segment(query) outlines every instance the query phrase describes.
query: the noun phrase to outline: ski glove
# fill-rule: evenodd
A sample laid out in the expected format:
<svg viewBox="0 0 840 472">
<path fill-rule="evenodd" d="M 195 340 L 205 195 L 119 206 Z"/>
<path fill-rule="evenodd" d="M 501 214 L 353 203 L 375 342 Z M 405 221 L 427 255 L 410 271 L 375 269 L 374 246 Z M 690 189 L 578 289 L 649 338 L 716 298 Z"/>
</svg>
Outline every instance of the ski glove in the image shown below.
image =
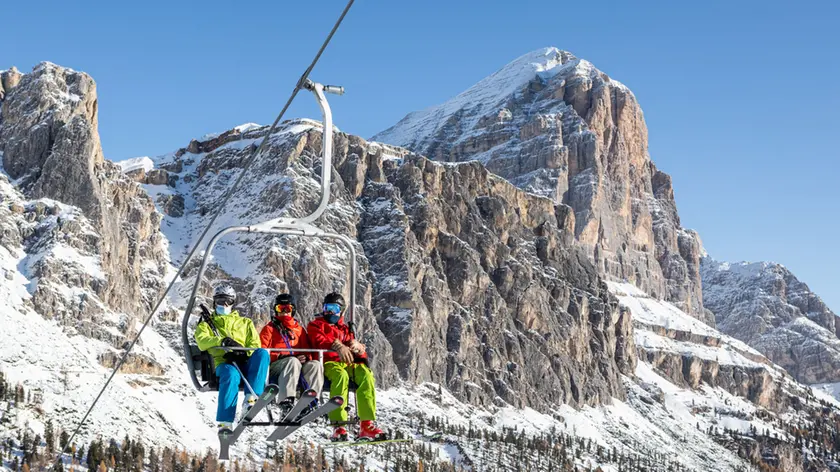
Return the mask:
<svg viewBox="0 0 840 472">
<path fill-rule="evenodd" d="M 248 359 L 248 351 L 243 351 L 235 350 L 226 352 L 223 357 L 228 362 L 246 362 Z M 243 347 L 241 344 L 229 337 L 225 337 L 222 339 L 221 346 L 224 347 Z"/>
<path fill-rule="evenodd" d="M 342 363 L 352 364 L 354 359 L 353 353 L 351 352 L 350 348 L 339 342 L 335 341 L 332 346 L 333 350 L 338 353 L 339 358 Z"/>
<path fill-rule="evenodd" d="M 244 351 L 232 351 L 225 354 L 224 357 L 225 360 L 230 363 L 238 363 L 240 364 L 248 362 L 248 354 Z"/>
<path fill-rule="evenodd" d="M 241 344 L 229 337 L 224 337 L 221 342 L 221 346 L 224 347 L 243 347 Z"/>
<path fill-rule="evenodd" d="M 230 351 L 224 354 L 224 358 L 227 362 L 234 363 L 244 363 L 248 361 L 248 351 Z"/>
<path fill-rule="evenodd" d="M 358 354 L 365 354 L 366 350 L 366 349 L 365 345 L 361 343 L 354 339 L 350 341 L 350 348 L 353 353 Z"/>
</svg>

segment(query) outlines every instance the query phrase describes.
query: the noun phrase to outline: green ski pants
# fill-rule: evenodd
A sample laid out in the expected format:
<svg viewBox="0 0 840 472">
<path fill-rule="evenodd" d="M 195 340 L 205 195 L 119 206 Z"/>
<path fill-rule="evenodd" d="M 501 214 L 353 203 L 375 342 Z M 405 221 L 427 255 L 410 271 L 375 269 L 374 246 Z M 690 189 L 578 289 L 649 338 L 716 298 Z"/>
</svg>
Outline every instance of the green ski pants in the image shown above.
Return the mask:
<svg viewBox="0 0 840 472">
<path fill-rule="evenodd" d="M 356 397 L 356 407 L 358 416 L 362 420 L 375 420 L 376 403 L 375 396 L 375 383 L 373 373 L 366 365 L 357 363 L 349 364 L 338 362 L 329 361 L 324 363 L 324 375 L 330 382 L 330 397 L 341 396 L 347 406 L 350 378 L 357 384 Z M 348 415 L 344 406 L 329 413 L 329 419 L 334 422 L 347 422 Z"/>
</svg>

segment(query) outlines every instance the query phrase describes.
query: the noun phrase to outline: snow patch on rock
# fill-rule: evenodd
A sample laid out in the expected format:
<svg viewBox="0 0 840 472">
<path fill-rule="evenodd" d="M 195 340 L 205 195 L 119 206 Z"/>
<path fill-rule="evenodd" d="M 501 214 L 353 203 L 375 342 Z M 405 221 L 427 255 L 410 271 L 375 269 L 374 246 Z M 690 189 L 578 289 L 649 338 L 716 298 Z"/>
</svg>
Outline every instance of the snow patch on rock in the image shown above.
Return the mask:
<svg viewBox="0 0 840 472">
<path fill-rule="evenodd" d="M 143 156 L 141 157 L 137 157 L 115 162 L 121 168 L 123 173 L 127 173 L 133 171 L 142 169 L 143 171 L 148 172 L 154 168 L 154 162 L 149 156 Z"/>
</svg>

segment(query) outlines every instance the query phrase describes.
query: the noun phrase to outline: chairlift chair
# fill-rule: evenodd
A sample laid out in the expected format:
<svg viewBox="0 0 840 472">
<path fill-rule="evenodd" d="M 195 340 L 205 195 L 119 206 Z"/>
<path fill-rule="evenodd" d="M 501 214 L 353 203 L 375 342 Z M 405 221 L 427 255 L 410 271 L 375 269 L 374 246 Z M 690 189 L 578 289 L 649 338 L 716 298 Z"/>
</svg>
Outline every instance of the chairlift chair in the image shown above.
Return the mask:
<svg viewBox="0 0 840 472">
<path fill-rule="evenodd" d="M 323 153 L 321 179 L 321 200 L 314 212 L 302 218 L 278 218 L 247 226 L 233 226 L 225 228 L 215 234 L 209 242 L 205 251 L 182 319 L 181 332 L 185 357 L 194 387 L 201 392 L 218 391 L 218 380 L 215 374 L 215 366 L 209 353 L 200 350 L 189 333 L 189 321 L 195 308 L 201 282 L 214 248 L 221 238 L 232 233 L 251 233 L 300 236 L 336 240 L 343 244 L 349 253 L 350 257 L 349 273 L 350 301 L 345 314 L 348 324 L 353 322 L 356 297 L 357 274 L 356 251 L 350 238 L 340 234 L 327 232 L 311 224 L 322 215 L 328 205 L 329 199 L 332 167 L 333 129 L 331 109 L 324 93 L 343 94 L 343 88 L 338 86 L 327 86 L 307 80 L 304 87 L 315 95 L 323 116 Z M 295 349 L 296 352 L 318 353 L 322 361 L 325 350 L 311 349 Z M 269 135 L 262 139 L 270 139 Z M 278 351 L 286 349 L 274 349 Z"/>
<path fill-rule="evenodd" d="M 348 324 L 352 325 L 356 301 L 357 269 L 356 252 L 351 239 L 343 235 L 324 231 L 313 224 L 323 213 L 328 205 L 332 167 L 333 130 L 331 110 L 324 93 L 343 94 L 343 87 L 327 86 L 307 80 L 302 86 L 315 95 L 323 116 L 323 157 L 321 176 L 321 200 L 313 213 L 301 218 L 278 218 L 247 226 L 233 226 L 222 229 L 211 238 L 204 253 L 182 320 L 181 331 L 184 353 L 193 386 L 200 392 L 218 391 L 219 384 L 212 355 L 200 350 L 189 332 L 189 322 L 195 308 L 201 282 L 214 248 L 221 238 L 232 233 L 250 233 L 299 236 L 335 240 L 344 245 L 350 255 L 349 274 L 350 300 L 345 315 Z M 253 419 L 256 413 L 250 412 L 242 418 L 234 430 L 220 430 L 220 459 L 228 459 L 230 445 L 234 443 L 246 426 L 274 426 L 278 428 L 268 437 L 269 441 L 282 440 L 303 424 L 317 418 L 321 410 L 306 415 L 303 419 L 292 420 L 292 414 L 279 422 L 258 422 Z M 339 396 L 326 402 L 327 410 L 347 406 Z M 296 352 L 317 353 L 321 362 L 326 349 L 295 349 Z M 275 389 L 273 394 L 261 396 L 260 401 L 264 405 L 276 396 L 276 386 L 268 386 Z M 219 347 L 224 350 L 252 350 L 248 348 Z M 322 392 L 312 392 L 315 400 Z M 270 351 L 286 351 L 289 349 L 266 349 Z M 308 404 L 302 397 L 298 404 Z M 262 139 L 271 139 L 268 135 Z M 243 377 L 243 383 L 249 387 Z"/>
</svg>

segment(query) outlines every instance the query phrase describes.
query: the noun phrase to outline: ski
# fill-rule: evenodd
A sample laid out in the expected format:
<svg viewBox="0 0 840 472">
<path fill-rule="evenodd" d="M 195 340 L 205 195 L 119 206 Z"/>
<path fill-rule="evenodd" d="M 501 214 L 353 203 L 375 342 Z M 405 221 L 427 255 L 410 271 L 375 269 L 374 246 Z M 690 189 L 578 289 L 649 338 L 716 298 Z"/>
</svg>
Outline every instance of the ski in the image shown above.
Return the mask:
<svg viewBox="0 0 840 472">
<path fill-rule="evenodd" d="M 390 443 L 396 443 L 413 442 L 413 439 L 385 439 L 383 440 L 363 440 L 347 441 L 333 442 L 326 444 L 322 445 L 322 447 L 327 448 L 340 448 L 344 447 L 367 446 Z"/>
<path fill-rule="evenodd" d="M 329 413 L 341 407 L 344 403 L 343 399 L 339 396 L 335 396 L 323 405 L 312 411 L 293 424 L 289 425 L 281 425 L 268 437 L 267 441 L 276 441 L 284 439 L 301 427 L 320 417 Z M 295 405 L 296 409 L 298 404 L 304 403 L 304 397 Z M 286 419 L 293 419 L 294 415 L 289 414 Z M 311 399 L 305 401 L 308 406 Z M 298 412 L 303 410 L 301 408 Z"/>
<path fill-rule="evenodd" d="M 280 389 L 277 385 L 269 384 L 265 389 L 262 395 L 260 395 L 255 403 L 245 414 L 233 430 L 227 429 L 220 430 L 218 434 L 220 443 L 220 449 L 219 460 L 229 460 L 229 448 L 238 438 L 244 430 L 263 409 L 274 400 Z"/>
<path fill-rule="evenodd" d="M 297 416 L 317 398 L 317 393 L 311 389 L 304 392 L 294 405 L 290 411 L 281 419 L 280 424 L 268 439 L 269 442 L 274 440 L 271 438 L 290 425 L 290 424 Z"/>
</svg>

